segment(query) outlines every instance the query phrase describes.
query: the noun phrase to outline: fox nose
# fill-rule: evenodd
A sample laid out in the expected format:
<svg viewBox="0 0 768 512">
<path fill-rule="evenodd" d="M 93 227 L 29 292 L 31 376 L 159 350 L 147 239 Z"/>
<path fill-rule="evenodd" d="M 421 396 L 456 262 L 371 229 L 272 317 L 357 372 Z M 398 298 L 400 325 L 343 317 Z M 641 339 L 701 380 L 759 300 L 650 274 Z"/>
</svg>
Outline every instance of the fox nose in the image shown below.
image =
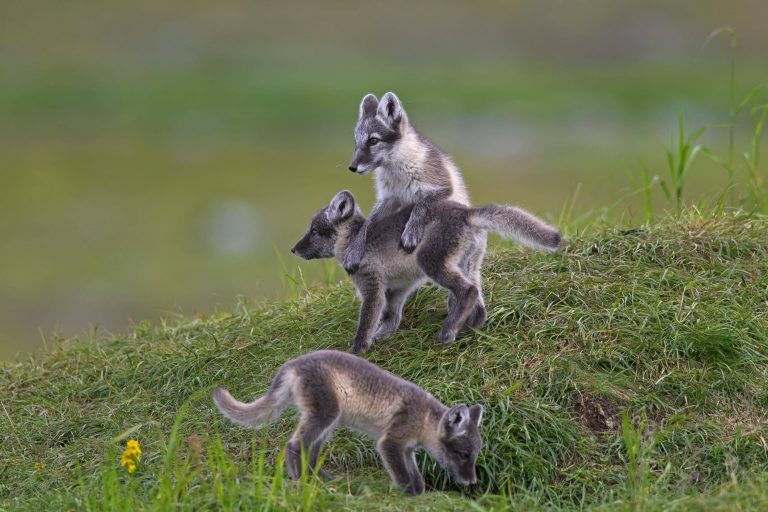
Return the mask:
<svg viewBox="0 0 768 512">
<path fill-rule="evenodd" d="M 357 172 L 357 168 L 358 168 L 356 165 L 350 164 L 348 168 L 349 168 L 349 170 L 353 172 Z"/>
<path fill-rule="evenodd" d="M 291 249 L 291 253 L 296 254 L 296 248 L 294 247 L 292 248 Z"/>
</svg>

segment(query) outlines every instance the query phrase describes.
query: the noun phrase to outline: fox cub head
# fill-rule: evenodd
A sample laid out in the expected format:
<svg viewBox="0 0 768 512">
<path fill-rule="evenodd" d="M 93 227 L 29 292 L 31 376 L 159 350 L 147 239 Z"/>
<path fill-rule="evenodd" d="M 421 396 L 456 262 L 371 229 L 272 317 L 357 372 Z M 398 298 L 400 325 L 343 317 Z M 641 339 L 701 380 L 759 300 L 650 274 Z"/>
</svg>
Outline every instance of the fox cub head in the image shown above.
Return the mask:
<svg viewBox="0 0 768 512">
<path fill-rule="evenodd" d="M 389 162 L 394 152 L 394 147 L 403 134 L 403 128 L 407 123 L 407 116 L 399 99 L 393 92 L 387 92 L 380 101 L 372 94 L 365 95 L 360 105 L 359 116 L 354 132 L 355 148 L 348 170 L 364 175 Z"/>
<path fill-rule="evenodd" d="M 334 249 L 339 231 L 353 218 L 357 210 L 355 199 L 351 192 L 345 190 L 336 194 L 328 205 L 321 209 L 313 216 L 308 231 L 296 244 L 290 251 L 305 260 L 334 257 L 335 253 Z"/>
<path fill-rule="evenodd" d="M 437 433 L 438 439 L 438 453 L 433 454 L 443 468 L 449 471 L 455 480 L 463 485 L 475 484 L 477 480 L 475 469 L 475 465 L 478 454 L 482 446 L 482 441 L 479 428 L 482 418 L 483 406 L 479 404 L 468 407 L 464 403 L 453 407 L 444 414 Z"/>
</svg>

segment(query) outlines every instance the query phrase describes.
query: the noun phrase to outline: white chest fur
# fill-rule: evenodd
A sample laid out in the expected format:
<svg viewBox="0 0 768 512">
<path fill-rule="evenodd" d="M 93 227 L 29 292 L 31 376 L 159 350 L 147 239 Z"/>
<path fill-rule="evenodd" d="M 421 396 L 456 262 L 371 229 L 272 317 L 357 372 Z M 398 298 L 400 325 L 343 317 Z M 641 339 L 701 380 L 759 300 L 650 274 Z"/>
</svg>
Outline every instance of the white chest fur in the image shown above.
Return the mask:
<svg viewBox="0 0 768 512">
<path fill-rule="evenodd" d="M 427 193 L 437 190 L 438 187 L 434 185 L 419 179 L 419 169 L 415 167 L 407 165 L 402 165 L 391 168 L 378 168 L 376 172 L 376 185 L 377 199 L 381 200 L 386 199 L 396 199 L 401 205 L 408 205 L 418 203 Z"/>
</svg>

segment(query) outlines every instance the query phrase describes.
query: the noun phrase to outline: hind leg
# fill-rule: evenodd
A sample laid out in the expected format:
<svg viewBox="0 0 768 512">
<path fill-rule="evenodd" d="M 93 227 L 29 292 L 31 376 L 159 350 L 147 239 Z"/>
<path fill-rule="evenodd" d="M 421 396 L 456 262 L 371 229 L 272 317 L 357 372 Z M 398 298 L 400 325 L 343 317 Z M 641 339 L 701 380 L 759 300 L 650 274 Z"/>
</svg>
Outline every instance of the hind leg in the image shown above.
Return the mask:
<svg viewBox="0 0 768 512">
<path fill-rule="evenodd" d="M 472 312 L 478 301 L 479 293 L 477 287 L 467 279 L 458 267 L 449 265 L 434 272 L 430 277 L 439 285 L 449 290 L 452 295 L 451 307 L 440 331 L 437 336 L 438 340 L 447 345 L 454 342 L 459 330 Z"/>
<path fill-rule="evenodd" d="M 330 421 L 319 421 L 313 419 L 301 424 L 287 444 L 286 449 L 285 462 L 291 478 L 298 481 L 301 477 L 302 469 L 302 452 L 306 458 L 306 474 L 308 479 L 314 474 L 322 447 L 335 425 L 337 418 Z M 322 469 L 317 472 L 322 479 L 331 479 L 330 475 Z"/>
<path fill-rule="evenodd" d="M 460 226 L 454 226 L 454 230 L 444 228 L 439 236 L 422 244 L 417 254 L 417 258 L 419 265 L 426 275 L 442 288 L 447 289 L 452 296 L 449 300 L 449 312 L 437 337 L 438 340 L 447 345 L 455 341 L 458 331 L 474 308 L 477 303 L 479 295 L 478 289 L 467 277 L 461 267 L 469 240 L 466 234 L 460 231 Z"/>
<path fill-rule="evenodd" d="M 421 281 L 415 283 L 411 283 L 400 288 L 392 289 L 388 289 L 386 293 L 386 305 L 382 314 L 379 325 L 374 338 L 378 340 L 386 339 L 394 335 L 401 322 L 403 309 L 404 305 L 407 300 L 419 286 Z"/>
<path fill-rule="evenodd" d="M 290 477 L 295 480 L 299 480 L 302 472 L 302 452 L 306 458 L 306 477 L 311 477 L 315 470 L 321 449 L 328 436 L 335 426 L 337 418 L 327 421 L 313 418 L 306 421 L 302 421 L 299 427 L 286 445 L 285 461 Z M 329 475 L 321 469 L 318 474 L 324 479 L 328 479 Z"/>
<path fill-rule="evenodd" d="M 459 265 L 465 277 L 477 287 L 478 291 L 478 301 L 466 320 L 466 326 L 477 329 L 483 326 L 487 317 L 482 288 L 482 280 L 481 269 L 487 243 L 487 234 L 483 232 L 475 235 L 461 260 Z M 448 304 L 449 313 L 455 306 L 456 300 L 452 293 L 449 293 Z"/>
<path fill-rule="evenodd" d="M 484 297 L 482 289 L 482 274 L 481 272 L 483 260 L 486 252 L 487 240 L 487 234 L 483 232 L 482 236 L 478 235 L 476 237 L 477 244 L 474 251 L 468 260 L 467 276 L 478 289 L 478 301 L 475 307 L 467 319 L 467 326 L 478 329 L 484 325 L 487 318 L 487 312 L 484 301 Z"/>
<path fill-rule="evenodd" d="M 447 345 L 454 342 L 460 328 L 466 321 L 476 306 L 479 296 L 479 292 L 476 286 L 457 273 L 446 272 L 440 279 L 447 286 L 452 288 L 455 298 L 455 306 L 449 313 L 444 322 L 440 332 L 438 334 L 437 339 Z"/>
<path fill-rule="evenodd" d="M 340 415 L 340 410 L 330 387 L 319 382 L 317 378 L 307 379 L 311 385 L 303 383 L 302 396 L 306 397 L 302 402 L 302 412 L 298 427 L 286 446 L 285 461 L 290 477 L 295 480 L 300 479 L 302 471 L 302 451 L 307 461 L 306 469 L 308 478 L 315 470 L 322 446 L 338 422 Z M 324 478 L 329 478 L 325 472 L 320 471 L 320 475 Z"/>
</svg>

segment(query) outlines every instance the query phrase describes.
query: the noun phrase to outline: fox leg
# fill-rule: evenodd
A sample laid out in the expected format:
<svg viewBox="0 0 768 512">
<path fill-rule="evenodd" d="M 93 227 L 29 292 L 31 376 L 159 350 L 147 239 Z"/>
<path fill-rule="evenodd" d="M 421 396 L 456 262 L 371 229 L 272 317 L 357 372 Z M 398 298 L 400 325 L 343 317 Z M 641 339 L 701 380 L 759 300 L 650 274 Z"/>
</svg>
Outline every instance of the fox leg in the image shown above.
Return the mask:
<svg viewBox="0 0 768 512">
<path fill-rule="evenodd" d="M 385 304 L 385 294 L 384 287 L 376 276 L 366 275 L 356 275 L 355 284 L 362 296 L 362 301 L 359 316 L 358 328 L 351 349 L 352 353 L 357 353 L 365 351 L 369 349 L 372 343 L 374 331 L 382 315 L 382 311 Z"/>
<path fill-rule="evenodd" d="M 450 240 L 449 235 L 453 235 L 456 242 L 446 243 L 440 243 L 440 239 L 427 241 L 417 253 L 417 261 L 423 272 L 438 285 L 449 291 L 449 312 L 437 337 L 446 346 L 454 342 L 459 330 L 478 303 L 479 290 L 467 276 L 461 266 L 463 252 L 461 248 L 466 245 L 460 233 L 455 234 L 448 232 L 444 232 L 441 238 Z"/>
<path fill-rule="evenodd" d="M 451 267 L 440 270 L 430 277 L 439 285 L 449 290 L 453 300 L 449 300 L 451 306 L 436 339 L 448 346 L 455 341 L 459 330 L 472 312 L 477 304 L 480 293 L 475 285 L 465 277 L 459 269 Z"/>
<path fill-rule="evenodd" d="M 487 316 L 487 312 L 484 301 L 484 295 L 482 289 L 482 276 L 481 272 L 483 260 L 486 252 L 487 240 L 487 232 L 480 235 L 476 235 L 476 245 L 468 260 L 467 274 L 469 278 L 477 288 L 479 293 L 477 303 L 474 309 L 470 314 L 466 321 L 468 326 L 477 329 L 481 328 L 485 323 Z"/>
<path fill-rule="evenodd" d="M 307 383 L 299 384 L 304 388 L 300 395 L 306 397 L 302 401 L 302 413 L 298 427 L 286 446 L 286 466 L 292 479 L 297 480 L 301 477 L 302 463 L 302 450 L 307 458 L 307 475 L 311 476 L 315 469 L 322 447 L 338 421 L 340 412 L 331 388 L 327 383 L 323 383 L 320 379 L 308 379 Z M 328 478 L 328 474 L 321 470 L 320 475 L 324 478 Z M 311 380 L 311 390 L 308 384 Z"/>
<path fill-rule="evenodd" d="M 409 253 L 413 251 L 419 244 L 424 236 L 427 224 L 431 221 L 431 208 L 440 201 L 446 199 L 450 196 L 451 190 L 444 189 L 439 191 L 431 193 L 414 205 L 408 220 L 401 236 L 400 244 L 405 251 Z"/>
<path fill-rule="evenodd" d="M 416 462 L 415 453 L 416 452 L 415 447 L 411 447 L 406 450 L 406 463 L 411 479 L 411 487 L 414 491 L 413 494 L 417 495 L 424 492 L 425 482 Z"/>
<path fill-rule="evenodd" d="M 478 292 L 477 303 L 472 311 L 467 318 L 466 322 L 466 326 L 475 329 L 482 327 L 487 316 L 483 294 L 483 277 L 481 273 L 488 237 L 487 233 L 484 231 L 475 234 L 461 260 L 459 267 L 466 278 L 476 286 Z M 452 293 L 448 293 L 448 312 L 452 311 L 456 306 L 456 298 Z"/>
<path fill-rule="evenodd" d="M 355 274 L 358 270 L 365 252 L 365 244 L 367 229 L 378 219 L 396 211 L 399 205 L 397 201 L 391 198 L 387 198 L 379 201 L 375 204 L 369 216 L 365 221 L 363 226 L 349 244 L 344 257 L 342 265 L 346 272 L 350 275 Z"/>
<path fill-rule="evenodd" d="M 411 284 L 401 288 L 392 289 L 388 289 L 385 294 L 386 300 L 386 305 L 382 314 L 378 328 L 375 335 L 375 339 L 386 339 L 394 335 L 401 322 L 403 308 L 406 301 L 418 287 L 418 284 Z"/>
<path fill-rule="evenodd" d="M 447 345 L 453 343 L 460 328 L 465 323 L 479 301 L 479 289 L 470 281 L 457 266 L 453 265 L 442 268 L 434 268 L 428 274 L 437 284 L 449 290 L 452 295 L 451 307 L 440 331 L 437 336 L 438 340 Z"/>
<path fill-rule="evenodd" d="M 329 421 L 314 418 L 301 424 L 289 441 L 286 446 L 286 464 L 290 477 L 295 480 L 300 479 L 302 468 L 302 450 L 307 460 L 307 476 L 311 476 L 315 470 L 321 449 L 328 436 L 335 426 L 337 418 L 333 418 Z M 320 469 L 319 474 L 321 478 L 328 479 L 329 475 L 324 471 Z"/>
<path fill-rule="evenodd" d="M 459 271 L 445 271 L 437 278 L 435 278 L 435 282 L 450 289 L 454 295 L 454 307 L 449 312 L 437 337 L 437 339 L 447 345 L 454 342 L 459 330 L 473 311 L 477 304 L 479 299 L 479 292 L 477 287 L 469 281 Z"/>
<path fill-rule="evenodd" d="M 415 462 L 414 451 L 412 447 L 406 448 L 400 443 L 384 436 L 377 444 L 377 449 L 382 459 L 383 463 L 391 478 L 396 484 L 404 489 L 406 493 L 413 495 L 418 495 L 423 493 L 425 487 L 423 478 Z"/>
<path fill-rule="evenodd" d="M 475 285 L 478 289 L 478 301 L 474 308 L 466 319 L 466 326 L 477 329 L 483 326 L 487 317 L 482 290 L 482 277 L 481 273 L 482 261 L 485 254 L 485 249 L 477 245 L 473 244 L 464 256 L 460 264 L 460 267 L 465 277 Z M 450 313 L 456 306 L 456 299 L 453 293 L 449 292 L 447 304 L 447 311 Z M 485 242 L 485 236 L 482 241 Z"/>
</svg>

